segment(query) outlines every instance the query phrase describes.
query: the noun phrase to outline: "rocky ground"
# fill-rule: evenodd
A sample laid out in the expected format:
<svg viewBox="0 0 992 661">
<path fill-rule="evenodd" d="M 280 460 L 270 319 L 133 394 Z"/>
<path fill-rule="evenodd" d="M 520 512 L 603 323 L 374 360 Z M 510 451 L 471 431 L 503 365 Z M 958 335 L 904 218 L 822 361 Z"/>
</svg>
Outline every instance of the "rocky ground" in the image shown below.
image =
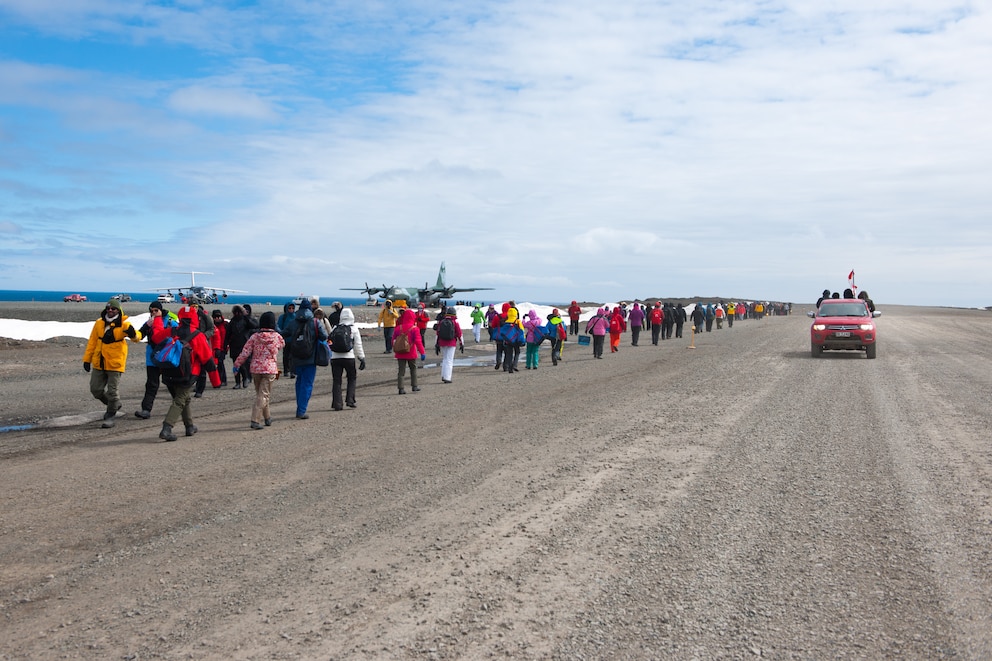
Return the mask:
<svg viewBox="0 0 992 661">
<path fill-rule="evenodd" d="M 200 434 L 163 444 L 156 437 L 167 402 L 160 398 L 149 422 L 133 418 L 143 385 L 142 350 L 134 351 L 123 384 L 126 406 L 114 430 L 99 429 L 100 406 L 89 397 L 78 339 L 0 347 L 1 424 L 43 426 L 0 434 L 0 658 L 349 659 L 989 658 L 992 654 L 992 456 L 988 441 L 992 373 L 985 311 L 881 307 L 878 359 L 850 352 L 810 358 L 807 318 L 801 314 L 741 323 L 696 338 L 631 347 L 627 336 L 619 353 L 594 361 L 588 348 L 568 344 L 563 364 L 507 375 L 484 364 L 492 347 L 470 344 L 452 385 L 442 385 L 436 366 L 422 370 L 423 392 L 397 396 L 394 363 L 374 332 L 366 338 L 369 368 L 360 374 L 357 410 L 330 411 L 329 372 L 321 371 L 309 421 L 293 418 L 292 380 L 276 383 L 275 425 L 260 432 L 248 429 L 251 392 L 212 389 L 193 405 Z"/>
</svg>

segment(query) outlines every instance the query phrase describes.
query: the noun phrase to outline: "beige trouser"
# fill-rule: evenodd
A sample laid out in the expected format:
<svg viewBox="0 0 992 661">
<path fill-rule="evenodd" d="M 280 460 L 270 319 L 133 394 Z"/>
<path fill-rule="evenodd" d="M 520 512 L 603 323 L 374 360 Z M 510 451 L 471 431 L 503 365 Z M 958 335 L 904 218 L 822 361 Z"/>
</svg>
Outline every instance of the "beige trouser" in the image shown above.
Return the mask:
<svg viewBox="0 0 992 661">
<path fill-rule="evenodd" d="M 270 412 L 270 400 L 272 385 L 276 379 L 276 374 L 260 374 L 252 373 L 256 394 L 252 409 L 251 421 L 260 424 L 271 417 Z"/>
</svg>

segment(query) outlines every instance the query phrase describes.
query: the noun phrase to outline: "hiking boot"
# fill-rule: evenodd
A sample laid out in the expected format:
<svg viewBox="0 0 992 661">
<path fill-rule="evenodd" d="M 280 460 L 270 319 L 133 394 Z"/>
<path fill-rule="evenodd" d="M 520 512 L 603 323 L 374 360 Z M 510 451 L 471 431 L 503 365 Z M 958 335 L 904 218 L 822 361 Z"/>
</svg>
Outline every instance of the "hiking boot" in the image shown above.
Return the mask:
<svg viewBox="0 0 992 661">
<path fill-rule="evenodd" d="M 113 418 L 112 418 L 104 420 L 101 426 L 102 428 L 107 429 L 112 428 L 115 426 L 115 422 Z"/>
<path fill-rule="evenodd" d="M 413 386 L 411 391 L 418 392 L 422 389 L 418 386 Z"/>
<path fill-rule="evenodd" d="M 304 414 L 297 414 L 295 418 L 300 419 L 304 420 L 309 418 L 308 414 L 306 413 L 302 413 Z"/>
<path fill-rule="evenodd" d="M 162 430 L 160 431 L 159 438 L 168 441 L 177 441 L 177 437 L 172 430 L 172 426 L 167 424 L 163 424 Z"/>
<path fill-rule="evenodd" d="M 401 395 L 407 394 L 404 388 L 399 388 L 398 390 L 398 394 Z"/>
<path fill-rule="evenodd" d="M 266 418 L 264 421 L 264 425 L 267 426 L 271 426 L 272 424 L 272 419 L 270 418 Z"/>
<path fill-rule="evenodd" d="M 138 418 L 148 420 L 151 415 L 151 411 L 142 409 L 142 410 L 137 411 L 133 414 Z"/>
<path fill-rule="evenodd" d="M 263 428 L 263 425 L 259 423 L 252 421 L 250 424 L 250 428 L 254 430 L 259 430 Z"/>
<path fill-rule="evenodd" d="M 347 401 L 346 406 L 350 408 L 355 408 L 357 407 L 357 403 L 353 402 L 348 402 Z"/>
<path fill-rule="evenodd" d="M 198 428 L 193 424 L 191 424 L 185 427 L 185 434 L 188 438 L 192 436 L 198 432 Z"/>
<path fill-rule="evenodd" d="M 117 402 L 116 408 L 112 411 L 108 408 L 103 417 L 104 421 L 115 417 L 117 412 L 121 409 L 123 405 L 122 402 Z"/>
</svg>

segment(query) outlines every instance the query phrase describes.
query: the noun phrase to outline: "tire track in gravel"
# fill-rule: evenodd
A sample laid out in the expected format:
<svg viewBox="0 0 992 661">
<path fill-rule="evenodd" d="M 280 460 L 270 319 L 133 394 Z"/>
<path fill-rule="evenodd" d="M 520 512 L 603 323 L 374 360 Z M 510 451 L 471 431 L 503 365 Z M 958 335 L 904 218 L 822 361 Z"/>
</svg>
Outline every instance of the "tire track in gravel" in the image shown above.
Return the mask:
<svg viewBox="0 0 992 661">
<path fill-rule="evenodd" d="M 627 578 L 604 588 L 604 598 L 560 650 L 562 659 L 591 650 L 597 658 L 742 657 L 761 654 L 776 657 L 811 656 L 829 649 L 833 655 L 872 658 L 889 655 L 947 657 L 967 649 L 947 619 L 932 612 L 942 593 L 930 571 L 930 560 L 924 539 L 933 528 L 918 519 L 904 484 L 905 467 L 891 447 L 905 431 L 887 429 L 892 402 L 881 402 L 878 394 L 892 388 L 885 364 L 842 354 L 830 359 L 800 359 L 795 352 L 791 370 L 775 373 L 776 387 L 740 410 L 740 435 L 726 440 L 669 521 L 639 543 L 640 556 L 626 567 Z M 773 424 L 789 416 L 788 426 Z M 902 405 L 920 406 L 917 400 Z"/>
</svg>

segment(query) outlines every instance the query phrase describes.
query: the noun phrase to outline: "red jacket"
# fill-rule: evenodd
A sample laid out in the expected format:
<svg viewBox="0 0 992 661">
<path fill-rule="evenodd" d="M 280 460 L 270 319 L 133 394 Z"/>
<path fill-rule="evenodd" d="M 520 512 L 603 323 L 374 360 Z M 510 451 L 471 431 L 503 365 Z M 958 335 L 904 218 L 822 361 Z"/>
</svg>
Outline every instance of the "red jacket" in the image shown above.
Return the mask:
<svg viewBox="0 0 992 661">
<path fill-rule="evenodd" d="M 581 307 L 577 305 L 574 301 L 567 310 L 568 315 L 572 321 L 578 321 L 581 314 Z"/>
<path fill-rule="evenodd" d="M 414 313 L 410 310 L 404 310 L 401 314 L 393 334 L 393 341 L 395 344 L 395 338 L 402 334 L 408 335 L 411 341 L 412 351 L 402 353 L 396 352 L 394 353 L 396 360 L 413 360 L 426 353 L 420 333 L 416 326 L 414 318 Z"/>
<path fill-rule="evenodd" d="M 212 371 L 216 368 L 213 358 L 213 351 L 205 335 L 197 331 L 195 322 L 191 322 L 190 329 L 192 335 L 189 343 L 191 351 L 191 374 L 198 377 L 203 371 L 204 365 L 208 366 L 206 371 Z M 154 319 L 152 326 L 152 342 L 157 345 L 170 337 L 173 329 L 164 326 L 163 317 L 159 316 Z M 184 318 L 180 317 L 180 331 L 183 323 Z"/>
</svg>

